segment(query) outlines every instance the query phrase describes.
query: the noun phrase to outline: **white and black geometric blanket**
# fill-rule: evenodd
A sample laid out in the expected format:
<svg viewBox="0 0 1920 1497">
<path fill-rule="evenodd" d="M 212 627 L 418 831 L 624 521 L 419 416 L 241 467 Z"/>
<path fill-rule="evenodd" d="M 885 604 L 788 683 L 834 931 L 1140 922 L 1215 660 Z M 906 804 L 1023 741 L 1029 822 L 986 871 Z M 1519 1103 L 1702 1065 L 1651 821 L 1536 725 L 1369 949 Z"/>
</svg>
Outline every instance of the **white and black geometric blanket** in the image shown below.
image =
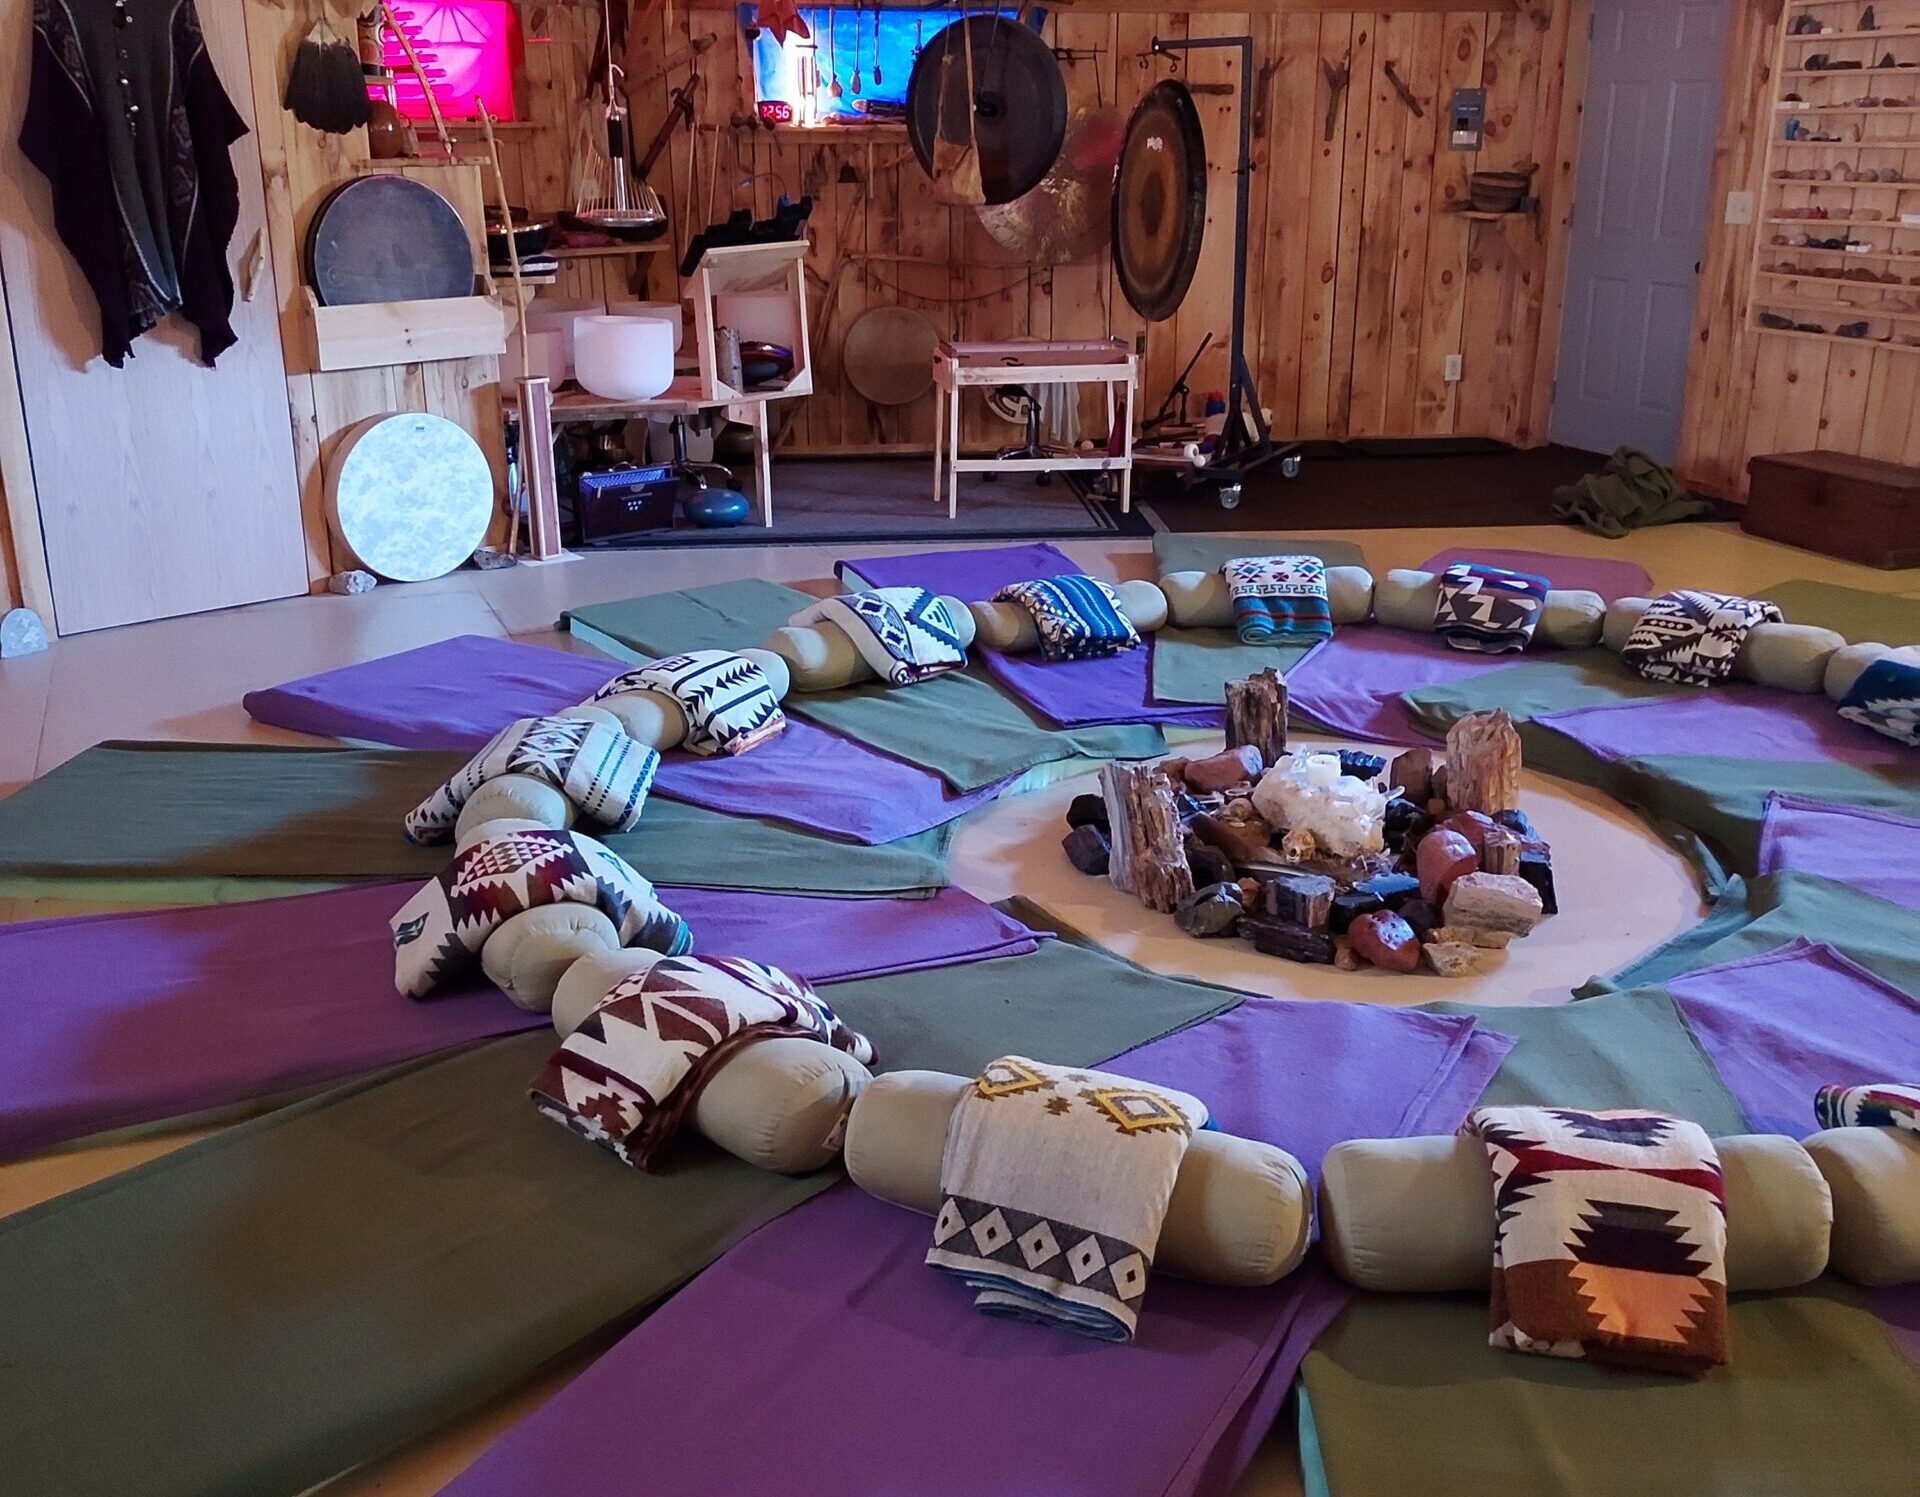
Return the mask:
<svg viewBox="0 0 1920 1497">
<path fill-rule="evenodd" d="M 1440 579 L 1434 627 L 1450 647 L 1470 652 L 1493 654 L 1523 651 L 1532 639 L 1550 584 L 1545 577 L 1460 561 L 1449 567 Z"/>
<path fill-rule="evenodd" d="M 1783 621 L 1781 610 L 1771 603 L 1711 592 L 1685 589 L 1672 591 L 1653 601 L 1621 649 L 1621 657 L 1647 678 L 1705 687 L 1727 679 L 1750 630 L 1757 624 Z"/>
<path fill-rule="evenodd" d="M 460 811 L 480 785 L 511 773 L 536 777 L 562 793 L 584 818 L 611 831 L 627 830 L 638 823 L 659 762 L 659 754 L 609 724 L 557 717 L 522 718 L 503 729 L 460 770 L 405 818 L 406 835 L 415 843 L 430 844 L 452 840 Z"/>
<path fill-rule="evenodd" d="M 866 1038 L 846 1026 L 808 984 L 777 969 L 734 958 L 666 957 L 647 970 L 621 979 L 551 1057 L 531 1083 L 532 1100 L 543 1113 L 609 1150 L 635 1168 L 647 1170 L 670 1142 L 713 1074 L 744 1046 L 775 1037 L 812 1038 L 846 1051 L 866 1065 L 875 1053 Z"/>
<path fill-rule="evenodd" d="M 1092 1070 L 1066 1069 L 1007 1055 L 987 1065 L 956 1106 L 950 1119 L 941 1173 L 942 1202 L 926 1262 L 960 1277 L 977 1291 L 975 1305 L 986 1313 L 1039 1321 L 1114 1342 L 1131 1340 L 1178 1169 L 1194 1130 L 1207 1122 L 1205 1105 L 1186 1093 Z"/>
<path fill-rule="evenodd" d="M 693 940 L 686 922 L 660 902 L 651 883 L 620 857 L 590 837 L 575 832 L 535 829 L 510 832 L 478 842 L 457 854 L 446 870 L 416 893 L 390 921 L 395 949 L 395 985 L 403 995 L 418 998 L 468 974 L 487 938 L 512 915 L 544 904 L 577 903 L 598 907 L 615 925 L 623 946 L 643 946 L 677 956 L 689 951 Z"/>
<path fill-rule="evenodd" d="M 700 650 L 666 657 L 621 674 L 594 693 L 592 703 L 644 689 L 674 697 L 688 717 L 689 732 L 682 746 L 696 755 L 739 755 L 779 734 L 788 723 L 764 671 L 750 659 L 730 651 Z"/>
<path fill-rule="evenodd" d="M 1139 647 L 1143 642 L 1124 610 L 1116 591 L 1103 581 L 1079 574 L 1065 574 L 1003 587 L 993 600 L 1017 603 L 1033 617 L 1040 639 L 1043 657 L 1049 662 L 1101 658 Z"/>
<path fill-rule="evenodd" d="M 1856 1127 L 1875 1127 L 1890 1128 L 1920 1136 L 1920 1086 L 1894 1083 L 1880 1083 L 1869 1085 L 1822 1087 L 1815 1098 L 1816 1117 L 1823 1128 Z"/>
<path fill-rule="evenodd" d="M 1884 736 L 1913 747 L 1920 747 L 1920 665 L 1883 658 L 1869 666 L 1857 679 L 1838 705 L 1839 715 Z"/>
<path fill-rule="evenodd" d="M 834 596 L 799 612 L 789 622 L 795 626 L 829 621 L 843 630 L 879 678 L 892 686 L 912 684 L 966 666 L 966 653 L 955 621 L 941 597 L 918 587 L 890 587 Z"/>
</svg>

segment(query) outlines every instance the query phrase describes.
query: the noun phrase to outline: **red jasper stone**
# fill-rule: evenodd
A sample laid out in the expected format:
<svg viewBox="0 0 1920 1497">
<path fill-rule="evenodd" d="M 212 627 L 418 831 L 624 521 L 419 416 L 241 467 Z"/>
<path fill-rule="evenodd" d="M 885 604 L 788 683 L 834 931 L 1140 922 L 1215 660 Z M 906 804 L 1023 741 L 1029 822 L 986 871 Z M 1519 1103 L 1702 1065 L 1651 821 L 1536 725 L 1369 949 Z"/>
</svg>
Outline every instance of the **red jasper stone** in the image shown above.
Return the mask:
<svg viewBox="0 0 1920 1497">
<path fill-rule="evenodd" d="M 1478 857 L 1467 837 L 1456 831 L 1437 828 L 1420 841 L 1416 855 L 1416 873 L 1420 881 L 1422 898 L 1437 906 L 1442 904 L 1446 893 L 1455 879 L 1478 870 Z"/>
<path fill-rule="evenodd" d="M 1468 841 L 1477 856 L 1483 851 L 1488 833 L 1494 829 L 1496 824 L 1486 814 L 1476 811 L 1467 811 L 1450 815 L 1439 823 L 1440 829 L 1458 833 Z"/>
<path fill-rule="evenodd" d="M 1411 973 L 1417 970 L 1421 959 L 1420 943 L 1411 925 L 1397 913 L 1382 910 L 1358 917 L 1348 930 L 1349 942 L 1354 952 L 1367 962 L 1392 972 Z"/>
</svg>

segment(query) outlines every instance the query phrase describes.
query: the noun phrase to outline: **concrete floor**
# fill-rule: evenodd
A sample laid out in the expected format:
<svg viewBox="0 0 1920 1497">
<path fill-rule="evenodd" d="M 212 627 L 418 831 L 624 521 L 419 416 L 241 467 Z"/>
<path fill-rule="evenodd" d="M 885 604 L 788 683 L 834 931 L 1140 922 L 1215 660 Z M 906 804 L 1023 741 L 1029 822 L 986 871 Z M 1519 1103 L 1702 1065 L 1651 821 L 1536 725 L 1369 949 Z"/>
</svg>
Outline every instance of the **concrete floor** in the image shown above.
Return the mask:
<svg viewBox="0 0 1920 1497">
<path fill-rule="evenodd" d="M 312 742 L 251 722 L 239 705 L 245 691 L 462 634 L 510 637 L 563 649 L 576 647 L 553 627 L 563 608 L 750 576 L 829 593 L 834 560 L 905 547 L 733 547 L 613 554 L 498 573 L 464 572 L 432 583 L 382 587 L 363 597 L 312 596 L 60 640 L 44 655 L 0 663 L 0 794 L 109 737 L 236 742 Z M 1161 970 L 1279 995 L 1412 1005 L 1444 996 L 1521 1003 L 1555 1002 L 1586 975 L 1620 965 L 1698 918 L 1699 896 L 1685 868 L 1630 817 L 1593 795 L 1529 775 L 1526 804 L 1554 844 L 1580 853 L 1557 861 L 1568 915 L 1550 922 L 1497 969 L 1466 984 L 1300 968 L 1259 958 L 1238 943 L 1191 942 L 1099 882 L 1060 873 L 1059 812 L 1083 783 L 1068 782 L 976 812 L 955 843 L 955 882 L 986 899 L 1025 892 L 1130 958 Z M 1810 578 L 1920 597 L 1920 572 L 1883 573 L 1751 538 L 1730 525 L 1686 525 L 1643 532 L 1615 543 L 1562 527 L 1342 531 L 1305 526 L 1295 535 L 1354 540 L 1376 571 L 1415 565 L 1450 543 L 1634 559 L 1652 574 L 1656 590 L 1692 585 L 1753 594 L 1788 578 Z M 328 1493 L 412 1497 L 434 1492 L 586 1364 L 590 1350 L 455 1428 L 329 1486 Z M 164 1153 L 205 1133 L 195 1130 L 65 1151 L 0 1167 L 0 1216 Z M 1089 573 L 1119 580 L 1152 575 L 1150 542 L 1128 539 L 1061 543 Z M 1300 1490 L 1291 1434 L 1283 1425 L 1241 1486 L 1243 1494 L 1271 1497 Z M 0 901 L 0 920 L 58 913 L 46 904 Z M 1261 532 L 1262 548 L 1283 546 L 1286 533 Z"/>
</svg>

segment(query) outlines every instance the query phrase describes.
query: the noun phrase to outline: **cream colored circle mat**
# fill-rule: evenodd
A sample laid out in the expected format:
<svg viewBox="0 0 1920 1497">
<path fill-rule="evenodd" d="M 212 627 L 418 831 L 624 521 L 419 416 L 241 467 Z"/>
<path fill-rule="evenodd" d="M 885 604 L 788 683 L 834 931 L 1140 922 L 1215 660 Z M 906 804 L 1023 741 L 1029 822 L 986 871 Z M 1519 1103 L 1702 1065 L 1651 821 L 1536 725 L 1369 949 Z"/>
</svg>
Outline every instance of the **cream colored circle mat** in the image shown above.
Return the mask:
<svg viewBox="0 0 1920 1497">
<path fill-rule="evenodd" d="M 1061 848 L 1067 807 L 1075 795 L 1098 792 L 1097 772 L 1090 770 L 1036 791 L 1002 797 L 963 820 L 951 854 L 953 882 L 989 902 L 1021 894 L 1117 954 L 1164 974 L 1193 977 L 1255 994 L 1403 1006 L 1445 1001 L 1540 1006 L 1562 1002 L 1588 977 L 1613 971 L 1697 923 L 1705 911 L 1691 866 L 1657 840 L 1635 815 L 1602 794 L 1530 771 L 1522 777 L 1522 806 L 1552 849 L 1559 912 L 1503 952 L 1487 952 L 1480 973 L 1450 980 L 1425 971 L 1405 976 L 1369 967 L 1353 973 L 1263 955 L 1236 937 L 1197 939 L 1180 932 L 1171 917 L 1149 910 L 1103 877 L 1084 876 L 1072 867 Z M 1294 746 L 1363 748 L 1392 756 L 1394 749 L 1296 733 Z M 1179 750 L 1195 758 L 1217 750 L 1222 740 L 1210 738 Z"/>
</svg>

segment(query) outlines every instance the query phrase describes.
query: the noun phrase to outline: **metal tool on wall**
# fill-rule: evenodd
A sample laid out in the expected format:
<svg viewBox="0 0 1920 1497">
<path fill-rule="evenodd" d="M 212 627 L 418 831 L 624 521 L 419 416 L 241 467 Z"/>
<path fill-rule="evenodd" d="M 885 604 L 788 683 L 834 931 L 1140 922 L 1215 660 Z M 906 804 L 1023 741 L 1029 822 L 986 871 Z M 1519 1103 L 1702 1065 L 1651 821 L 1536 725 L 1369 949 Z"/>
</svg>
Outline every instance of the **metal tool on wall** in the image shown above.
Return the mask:
<svg viewBox="0 0 1920 1497">
<path fill-rule="evenodd" d="M 621 85 L 622 69 L 613 59 L 624 36 L 624 25 L 616 28 L 613 0 L 602 0 L 602 38 L 594 56 L 603 69 L 597 82 L 603 91 L 602 140 L 596 141 L 591 116 L 582 116 L 582 137 L 577 144 L 577 190 L 573 209 L 562 217 L 568 227 L 607 235 L 630 242 L 649 241 L 662 235 L 667 227 L 666 214 L 657 193 L 643 181 L 631 180 L 628 165 L 628 111 Z"/>
</svg>

